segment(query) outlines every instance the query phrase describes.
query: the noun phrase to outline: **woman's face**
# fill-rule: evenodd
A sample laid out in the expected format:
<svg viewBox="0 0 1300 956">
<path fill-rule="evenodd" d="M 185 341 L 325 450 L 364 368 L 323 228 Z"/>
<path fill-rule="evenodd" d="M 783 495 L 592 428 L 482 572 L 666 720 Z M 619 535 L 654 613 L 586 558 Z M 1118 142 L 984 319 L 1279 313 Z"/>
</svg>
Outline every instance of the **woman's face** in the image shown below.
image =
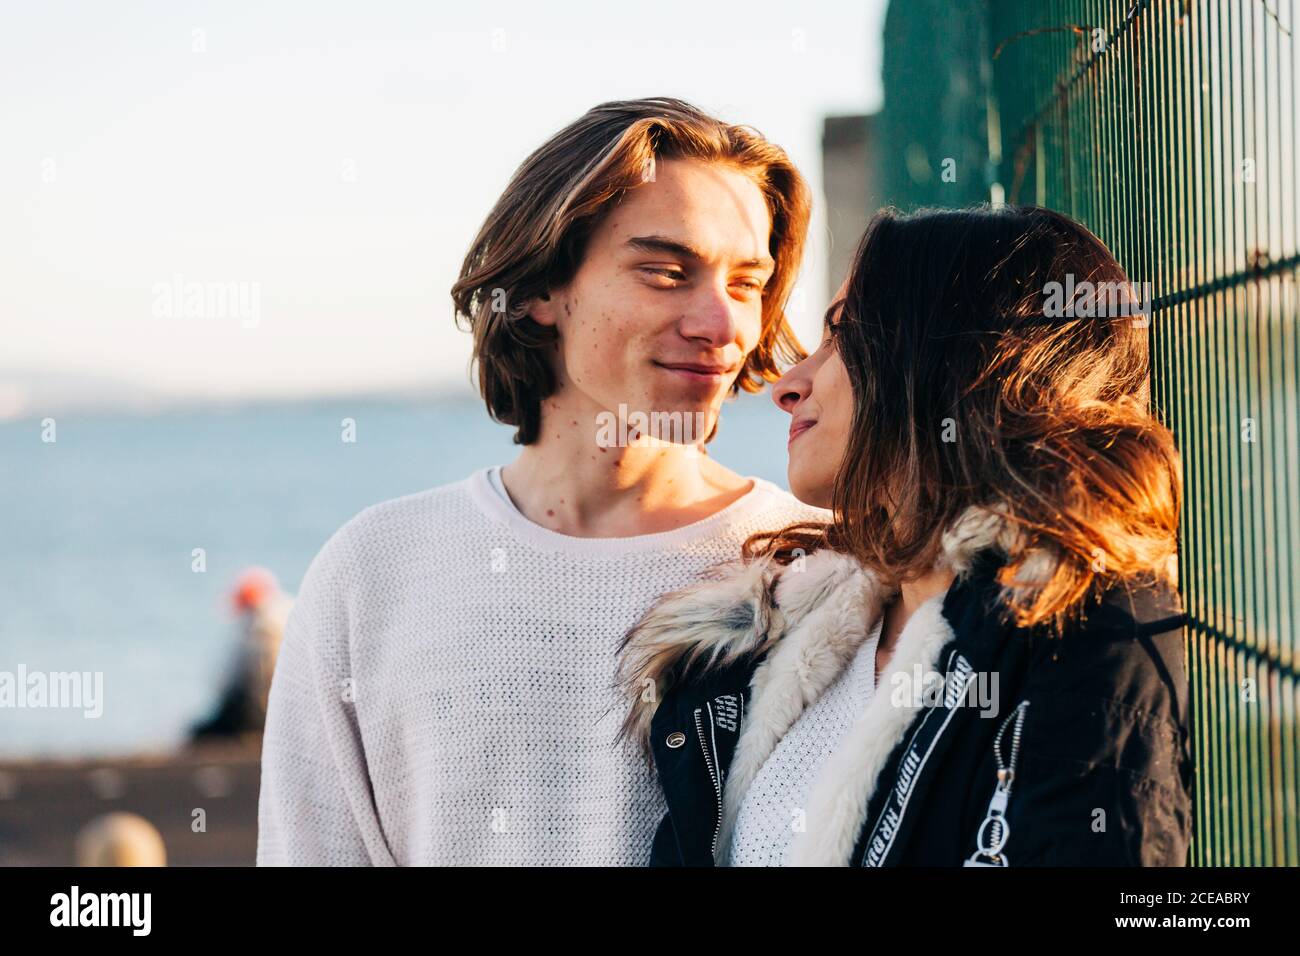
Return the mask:
<svg viewBox="0 0 1300 956">
<path fill-rule="evenodd" d="M 791 368 L 773 387 L 773 400 L 792 417 L 788 446 L 788 481 L 792 493 L 806 504 L 829 509 L 835 476 L 848 445 L 853 417 L 854 399 L 848 374 L 840 358 L 831 326 L 839 320 L 839 308 L 846 291 L 847 279 L 837 293 L 819 347 L 808 358 Z"/>
</svg>

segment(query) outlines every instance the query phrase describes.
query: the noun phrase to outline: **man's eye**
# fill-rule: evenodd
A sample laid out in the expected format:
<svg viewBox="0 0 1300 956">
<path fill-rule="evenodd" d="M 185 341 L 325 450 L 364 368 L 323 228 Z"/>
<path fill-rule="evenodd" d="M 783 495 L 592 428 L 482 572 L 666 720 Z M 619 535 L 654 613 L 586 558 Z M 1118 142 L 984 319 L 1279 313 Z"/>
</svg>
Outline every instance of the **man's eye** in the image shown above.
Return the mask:
<svg viewBox="0 0 1300 956">
<path fill-rule="evenodd" d="M 687 277 L 680 269 L 672 268 L 650 267 L 645 267 L 642 271 L 676 281 L 685 281 Z"/>
</svg>

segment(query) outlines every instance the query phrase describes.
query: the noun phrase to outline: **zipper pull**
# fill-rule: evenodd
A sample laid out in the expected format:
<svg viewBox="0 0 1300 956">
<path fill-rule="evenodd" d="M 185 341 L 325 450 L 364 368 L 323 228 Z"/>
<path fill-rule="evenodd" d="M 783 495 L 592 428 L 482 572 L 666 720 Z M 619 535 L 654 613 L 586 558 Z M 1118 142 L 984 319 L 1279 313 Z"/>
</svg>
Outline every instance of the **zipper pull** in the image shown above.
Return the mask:
<svg viewBox="0 0 1300 956">
<path fill-rule="evenodd" d="M 986 819 L 995 816 L 1004 816 L 1009 799 L 1010 788 L 1005 788 L 1000 784 L 995 790 L 988 807 L 986 811 Z"/>
<path fill-rule="evenodd" d="M 1000 783 L 991 798 L 984 818 L 977 833 L 977 848 L 965 865 L 1007 866 L 1010 861 L 1001 851 L 1009 836 L 1010 830 L 1005 814 L 1010 792 L 1009 788 L 1004 788 Z M 981 862 L 980 857 L 987 858 L 990 862 Z"/>
<path fill-rule="evenodd" d="M 1005 815 L 1015 777 L 1015 766 L 1019 750 L 1021 730 L 1028 701 L 1021 701 L 1003 723 L 995 736 L 994 751 L 997 764 L 997 784 L 977 833 L 977 848 L 964 865 L 969 866 L 1009 866 L 1009 859 L 1002 851 L 1009 837 L 1010 827 Z M 1003 736 L 1014 721 L 1010 759 L 1004 762 L 1002 751 Z"/>
</svg>

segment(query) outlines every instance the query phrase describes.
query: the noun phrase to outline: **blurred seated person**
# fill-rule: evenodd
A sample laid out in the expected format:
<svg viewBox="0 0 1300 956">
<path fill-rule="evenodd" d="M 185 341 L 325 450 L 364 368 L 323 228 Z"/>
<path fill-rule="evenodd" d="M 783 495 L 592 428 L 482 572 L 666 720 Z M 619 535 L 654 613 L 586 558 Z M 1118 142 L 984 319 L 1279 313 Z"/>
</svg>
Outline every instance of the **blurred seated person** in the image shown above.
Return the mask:
<svg viewBox="0 0 1300 956">
<path fill-rule="evenodd" d="M 194 725 L 190 732 L 191 739 L 238 736 L 252 732 L 260 733 L 265 722 L 267 700 L 277 655 L 293 598 L 281 591 L 276 577 L 265 568 L 253 567 L 241 573 L 232 592 L 232 602 L 240 620 L 240 638 L 217 707 L 210 717 Z"/>
</svg>

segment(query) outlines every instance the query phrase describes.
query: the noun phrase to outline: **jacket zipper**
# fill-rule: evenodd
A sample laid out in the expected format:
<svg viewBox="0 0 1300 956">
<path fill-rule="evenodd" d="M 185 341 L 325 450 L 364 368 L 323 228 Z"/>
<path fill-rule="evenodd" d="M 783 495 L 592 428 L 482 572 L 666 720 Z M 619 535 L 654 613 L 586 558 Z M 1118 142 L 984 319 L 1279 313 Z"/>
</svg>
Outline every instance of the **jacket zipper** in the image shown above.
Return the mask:
<svg viewBox="0 0 1300 956">
<path fill-rule="evenodd" d="M 1014 782 L 1016 763 L 1020 746 L 1023 725 L 1029 701 L 1020 702 L 1000 725 L 994 740 L 994 753 L 997 766 L 997 784 L 977 834 L 977 849 L 968 861 L 968 865 L 1008 866 L 1009 858 L 1001 852 L 1009 836 L 1010 829 L 1005 817 L 1005 813 Z M 1009 757 L 1004 761 L 1002 747 L 1007 728 L 1014 722 Z M 983 863 L 979 857 L 986 857 L 992 863 Z"/>
<path fill-rule="evenodd" d="M 908 798 L 900 795 L 901 783 L 895 779 L 893 794 L 880 809 L 873 828 L 867 832 L 860 862 L 860 866 L 882 866 L 892 852 L 904 818 L 908 811 Z M 918 744 L 916 737 L 925 727 L 930 715 L 919 718 L 913 738 L 903 755 L 903 759 L 915 759 L 923 766 L 949 726 L 949 719 L 955 711 L 956 703 L 969 687 L 975 676 L 967 659 L 956 648 L 947 655 L 944 700 L 948 695 L 948 680 L 958 673 L 965 674 L 960 693 L 954 696 L 954 706 L 942 708 L 950 712 L 927 740 L 920 743 L 923 753 L 917 750 Z M 975 862 L 973 857 L 965 865 L 995 865 Z M 890 800 L 899 800 L 897 809 L 890 807 Z M 886 828 L 887 815 L 890 819 Z"/>
<path fill-rule="evenodd" d="M 715 825 L 711 842 L 711 855 L 716 857 L 717 848 L 722 816 L 722 792 L 721 785 L 702 727 L 700 707 L 693 710 L 698 737 L 712 784 L 715 790 L 716 806 L 716 812 Z"/>
</svg>

